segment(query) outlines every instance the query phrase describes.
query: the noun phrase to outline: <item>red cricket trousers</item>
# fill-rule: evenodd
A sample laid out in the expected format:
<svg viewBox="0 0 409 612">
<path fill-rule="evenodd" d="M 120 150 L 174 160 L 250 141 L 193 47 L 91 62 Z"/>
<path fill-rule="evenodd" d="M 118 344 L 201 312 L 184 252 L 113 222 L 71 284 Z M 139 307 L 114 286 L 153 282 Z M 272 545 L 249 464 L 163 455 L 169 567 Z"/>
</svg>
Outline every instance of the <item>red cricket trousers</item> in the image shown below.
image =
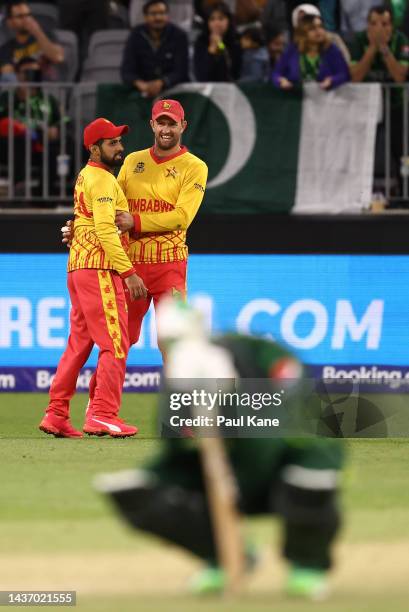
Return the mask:
<svg viewBox="0 0 409 612">
<path fill-rule="evenodd" d="M 156 308 L 159 301 L 164 297 L 170 295 L 176 296 L 177 295 L 184 299 L 186 295 L 186 277 L 187 261 L 177 261 L 175 262 L 151 263 L 142 263 L 132 262 L 136 272 L 142 279 L 148 291 L 148 297 L 128 302 L 128 307 L 129 333 L 130 345 L 136 343 L 139 339 L 143 319 L 149 309 L 152 299 Z"/>
<path fill-rule="evenodd" d="M 69 403 L 75 392 L 78 375 L 87 360 L 94 345 L 100 347 L 93 394 L 93 414 L 110 417 L 118 414 L 120 408 L 127 356 L 129 347 L 127 305 L 122 281 L 119 275 L 109 270 L 82 269 L 68 273 L 68 286 L 72 307 L 70 315 L 70 333 L 66 349 L 58 365 L 57 371 L 50 389 L 50 402 L 47 410 L 61 416 L 69 416 Z"/>
<path fill-rule="evenodd" d="M 126 293 L 128 304 L 128 325 L 130 346 L 138 341 L 144 316 L 147 312 L 153 299 L 155 307 L 162 298 L 168 295 L 179 296 L 184 299 L 186 296 L 186 283 L 187 261 L 177 261 L 175 262 L 151 263 L 144 263 L 132 262 L 136 272 L 143 280 L 148 292 L 147 297 L 134 300 L 129 300 L 129 292 Z M 90 398 L 89 411 L 94 412 L 94 396 L 98 374 L 97 370 L 92 377 L 89 384 Z"/>
</svg>

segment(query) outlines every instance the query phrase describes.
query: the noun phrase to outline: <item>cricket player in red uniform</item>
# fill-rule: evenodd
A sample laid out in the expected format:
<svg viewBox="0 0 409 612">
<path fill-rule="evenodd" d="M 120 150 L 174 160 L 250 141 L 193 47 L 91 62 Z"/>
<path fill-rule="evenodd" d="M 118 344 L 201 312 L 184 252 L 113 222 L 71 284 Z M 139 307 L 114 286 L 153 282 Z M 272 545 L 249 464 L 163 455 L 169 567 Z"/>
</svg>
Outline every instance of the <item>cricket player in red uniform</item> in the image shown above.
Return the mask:
<svg viewBox="0 0 409 612">
<path fill-rule="evenodd" d="M 123 279 L 129 293 L 129 303 L 141 298 L 146 299 L 146 289 L 126 253 L 128 238 L 126 232 L 120 239 L 115 223 L 116 211 L 128 211 L 127 200 L 113 174 L 113 169 L 123 163 L 123 147 L 120 136 L 128 131 L 128 126 L 116 126 L 106 119 L 99 118 L 84 128 L 84 145 L 90 152 L 90 160 L 78 175 L 74 193 L 74 230 L 68 264 L 68 286 L 72 308 L 70 316 L 70 334 L 67 347 L 59 363 L 56 374 L 50 389 L 50 401 L 45 415 L 39 427 L 44 432 L 60 437 L 82 437 L 82 433 L 73 428 L 69 419 L 69 403 L 75 392 L 77 378 L 95 343 L 99 348 L 97 375 L 94 382 L 92 407 L 87 413 L 83 431 L 92 435 L 109 435 L 113 437 L 134 436 L 138 431 L 136 427 L 128 425 L 118 418 L 129 343 L 127 310 Z"/>
</svg>

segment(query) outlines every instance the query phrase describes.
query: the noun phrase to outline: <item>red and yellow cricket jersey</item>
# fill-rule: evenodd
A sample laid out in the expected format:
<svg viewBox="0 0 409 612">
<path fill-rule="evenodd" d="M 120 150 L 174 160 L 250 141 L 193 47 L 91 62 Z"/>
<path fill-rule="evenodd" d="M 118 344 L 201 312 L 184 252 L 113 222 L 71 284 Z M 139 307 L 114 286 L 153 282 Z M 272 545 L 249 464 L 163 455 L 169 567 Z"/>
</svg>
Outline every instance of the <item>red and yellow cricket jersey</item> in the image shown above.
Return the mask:
<svg viewBox="0 0 409 612">
<path fill-rule="evenodd" d="M 68 267 L 68 271 L 91 268 L 117 271 L 124 279 L 135 272 L 130 260 L 126 254 L 129 242 L 128 234 L 119 237 L 115 222 L 115 214 L 117 210 L 129 212 L 127 200 L 113 174 L 102 164 L 89 162 L 79 173 L 76 183 L 74 194 L 74 235 L 71 246 Z"/>
<path fill-rule="evenodd" d="M 135 222 L 135 234 L 131 234 L 128 255 L 132 263 L 151 263 L 181 261 L 187 259 L 186 231 L 196 214 L 203 199 L 208 171 L 205 163 L 182 147 L 178 153 L 164 158 L 157 157 L 152 148 L 132 153 L 126 157 L 118 177 L 118 181 L 127 198 L 130 212 L 133 214 Z"/>
</svg>

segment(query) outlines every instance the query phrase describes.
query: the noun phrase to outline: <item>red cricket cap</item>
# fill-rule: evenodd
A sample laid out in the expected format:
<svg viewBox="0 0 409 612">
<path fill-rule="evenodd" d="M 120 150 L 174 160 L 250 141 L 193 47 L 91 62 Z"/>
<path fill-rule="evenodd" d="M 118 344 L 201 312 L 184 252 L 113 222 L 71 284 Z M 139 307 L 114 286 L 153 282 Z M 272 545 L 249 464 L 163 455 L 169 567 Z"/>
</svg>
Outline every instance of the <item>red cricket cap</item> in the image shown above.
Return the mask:
<svg viewBox="0 0 409 612">
<path fill-rule="evenodd" d="M 84 139 L 84 145 L 87 149 L 101 139 L 111 139 L 120 136 L 129 132 L 129 126 L 127 125 L 116 126 L 110 121 L 104 118 L 98 118 L 87 125 L 84 129 L 83 135 Z"/>
<path fill-rule="evenodd" d="M 152 121 L 163 115 L 169 117 L 175 121 L 184 121 L 184 110 L 182 106 L 178 101 L 170 99 L 166 99 L 164 100 L 160 100 L 155 103 L 152 108 Z"/>
</svg>

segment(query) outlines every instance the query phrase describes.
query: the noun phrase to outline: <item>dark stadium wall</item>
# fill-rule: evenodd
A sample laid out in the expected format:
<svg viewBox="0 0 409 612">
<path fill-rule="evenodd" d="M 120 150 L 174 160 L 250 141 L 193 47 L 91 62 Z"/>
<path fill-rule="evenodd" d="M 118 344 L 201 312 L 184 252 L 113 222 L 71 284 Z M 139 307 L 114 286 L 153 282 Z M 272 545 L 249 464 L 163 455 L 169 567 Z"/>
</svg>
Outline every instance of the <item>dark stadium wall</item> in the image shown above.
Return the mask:
<svg viewBox="0 0 409 612">
<path fill-rule="evenodd" d="M 396 214 L 384 215 L 367 215 L 355 216 L 275 215 L 199 215 L 193 223 L 188 232 L 188 244 L 191 253 L 267 253 L 388 254 L 409 254 L 409 216 Z M 45 214 L 41 213 L 25 214 L 20 213 L 0 214 L 0 252 L 37 253 L 63 252 L 64 247 L 61 243 L 60 228 L 69 217 L 65 214 L 50 211 Z"/>
</svg>

